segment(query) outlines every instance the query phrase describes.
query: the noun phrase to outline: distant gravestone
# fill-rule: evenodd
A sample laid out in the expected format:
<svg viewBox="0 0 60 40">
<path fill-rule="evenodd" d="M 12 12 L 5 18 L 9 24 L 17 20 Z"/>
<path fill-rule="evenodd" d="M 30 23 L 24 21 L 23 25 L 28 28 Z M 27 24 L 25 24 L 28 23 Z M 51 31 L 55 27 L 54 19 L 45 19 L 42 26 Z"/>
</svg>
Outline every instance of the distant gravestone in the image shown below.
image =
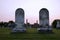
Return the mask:
<svg viewBox="0 0 60 40">
<path fill-rule="evenodd" d="M 60 29 L 60 21 L 57 20 L 56 28 Z"/>
<path fill-rule="evenodd" d="M 17 27 L 13 29 L 13 32 L 25 32 L 26 30 L 24 26 L 24 10 L 22 8 L 18 8 L 15 13 L 15 22 L 17 26 L 15 26 Z"/>
<path fill-rule="evenodd" d="M 49 26 L 49 12 L 46 8 L 42 8 L 39 12 L 39 22 L 40 28 L 38 28 L 38 31 L 45 32 L 45 31 L 48 32 L 52 31 L 51 26 Z"/>
<path fill-rule="evenodd" d="M 11 30 L 12 29 L 16 27 L 16 26 L 15 22 L 11 21 L 9 21 L 8 26 Z"/>
</svg>

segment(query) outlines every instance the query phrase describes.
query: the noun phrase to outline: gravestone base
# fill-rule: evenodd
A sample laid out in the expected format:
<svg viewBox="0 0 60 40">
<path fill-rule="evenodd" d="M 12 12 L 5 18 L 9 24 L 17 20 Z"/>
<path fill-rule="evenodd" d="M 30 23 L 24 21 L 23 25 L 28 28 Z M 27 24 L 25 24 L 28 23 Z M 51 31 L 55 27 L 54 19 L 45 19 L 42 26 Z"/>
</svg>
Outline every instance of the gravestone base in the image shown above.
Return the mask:
<svg viewBox="0 0 60 40">
<path fill-rule="evenodd" d="M 38 30 L 37 28 L 38 32 L 45 33 L 52 33 L 52 28 L 38 28 Z"/>
<path fill-rule="evenodd" d="M 60 27 L 55 27 L 58 29 L 60 29 Z"/>
<path fill-rule="evenodd" d="M 22 27 L 17 27 L 13 29 L 12 32 L 13 33 L 21 33 L 26 32 L 26 28 Z"/>
</svg>

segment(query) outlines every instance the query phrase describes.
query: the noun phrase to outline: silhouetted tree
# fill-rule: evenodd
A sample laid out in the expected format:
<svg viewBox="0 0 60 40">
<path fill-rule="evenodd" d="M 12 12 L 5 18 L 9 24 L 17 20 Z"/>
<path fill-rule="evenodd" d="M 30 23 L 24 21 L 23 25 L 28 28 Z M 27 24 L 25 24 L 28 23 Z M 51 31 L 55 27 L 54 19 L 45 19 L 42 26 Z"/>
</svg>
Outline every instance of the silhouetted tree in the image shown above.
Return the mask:
<svg viewBox="0 0 60 40">
<path fill-rule="evenodd" d="M 30 23 L 27 23 L 26 26 L 27 28 L 31 27 Z"/>
<path fill-rule="evenodd" d="M 38 23 L 34 23 L 33 26 L 34 28 L 38 28 L 39 26 L 39 24 Z"/>
<path fill-rule="evenodd" d="M 4 26 L 4 27 L 8 27 L 8 22 L 3 22 Z"/>
<path fill-rule="evenodd" d="M 31 25 L 32 29 L 34 26 L 32 23 Z"/>
<path fill-rule="evenodd" d="M 3 27 L 4 23 L 3 25 L 3 22 L 0 22 L 0 27 Z"/>
</svg>

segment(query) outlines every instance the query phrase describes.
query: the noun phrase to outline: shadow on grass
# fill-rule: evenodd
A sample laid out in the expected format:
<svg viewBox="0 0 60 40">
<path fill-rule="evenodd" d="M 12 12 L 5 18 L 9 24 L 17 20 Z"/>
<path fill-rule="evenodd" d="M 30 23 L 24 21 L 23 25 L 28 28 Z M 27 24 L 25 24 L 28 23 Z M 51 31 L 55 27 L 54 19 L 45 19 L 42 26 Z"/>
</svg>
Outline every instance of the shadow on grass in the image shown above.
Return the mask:
<svg viewBox="0 0 60 40">
<path fill-rule="evenodd" d="M 56 34 L 51 30 L 52 31 L 46 30 L 48 31 L 43 30 L 39 30 L 38 33 L 39 34 Z"/>
</svg>

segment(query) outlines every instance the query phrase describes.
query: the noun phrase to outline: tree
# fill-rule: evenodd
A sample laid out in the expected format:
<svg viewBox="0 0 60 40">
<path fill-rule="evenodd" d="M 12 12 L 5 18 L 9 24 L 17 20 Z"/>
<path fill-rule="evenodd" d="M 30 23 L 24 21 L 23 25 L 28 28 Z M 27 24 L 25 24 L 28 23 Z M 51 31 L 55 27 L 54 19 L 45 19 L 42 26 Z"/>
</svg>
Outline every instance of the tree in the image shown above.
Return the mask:
<svg viewBox="0 0 60 40">
<path fill-rule="evenodd" d="M 4 27 L 8 27 L 8 22 L 3 22 L 4 26 Z"/>
<path fill-rule="evenodd" d="M 0 27 L 3 27 L 4 23 L 3 25 L 3 22 L 0 22 Z"/>
<path fill-rule="evenodd" d="M 34 23 L 33 26 L 34 28 L 38 28 L 39 26 L 39 24 L 38 23 Z"/>
<path fill-rule="evenodd" d="M 31 26 L 30 23 L 27 23 L 26 26 L 28 28 L 32 27 Z"/>
</svg>

